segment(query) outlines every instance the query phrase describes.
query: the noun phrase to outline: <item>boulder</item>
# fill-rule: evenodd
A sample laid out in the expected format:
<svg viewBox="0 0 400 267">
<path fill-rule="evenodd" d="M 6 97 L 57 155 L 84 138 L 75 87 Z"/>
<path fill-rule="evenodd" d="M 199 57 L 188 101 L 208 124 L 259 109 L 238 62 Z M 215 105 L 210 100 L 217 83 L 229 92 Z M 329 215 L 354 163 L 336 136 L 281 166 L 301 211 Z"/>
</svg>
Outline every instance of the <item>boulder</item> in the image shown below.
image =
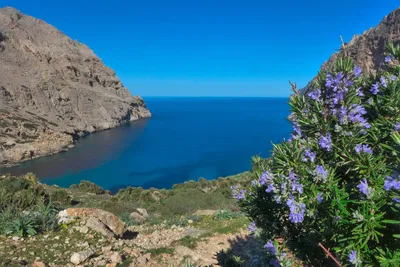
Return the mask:
<svg viewBox="0 0 400 267">
<path fill-rule="evenodd" d="M 95 251 L 91 249 L 88 250 L 80 252 L 77 252 L 72 255 L 70 260 L 73 264 L 78 265 L 84 262 L 95 254 Z"/>
<path fill-rule="evenodd" d="M 137 208 L 136 211 L 131 213 L 130 216 L 132 219 L 139 223 L 144 223 L 148 218 L 148 214 L 146 209 L 141 208 Z"/>
<path fill-rule="evenodd" d="M 118 217 L 111 213 L 100 209 L 92 208 L 69 208 L 58 213 L 59 221 L 66 221 L 77 218 L 84 219 L 88 221 L 86 226 L 98 231 L 104 235 L 110 238 L 110 232 L 115 236 L 121 237 L 125 232 L 125 225 Z"/>
<path fill-rule="evenodd" d="M 110 256 L 110 260 L 113 262 L 111 263 L 121 263 L 123 261 L 122 257 L 119 252 L 115 252 Z"/>
<path fill-rule="evenodd" d="M 104 236 L 111 238 L 115 237 L 114 233 L 103 223 L 98 219 L 94 217 L 89 217 L 91 218 L 87 219 L 86 226 L 97 232 L 102 234 Z"/>
</svg>

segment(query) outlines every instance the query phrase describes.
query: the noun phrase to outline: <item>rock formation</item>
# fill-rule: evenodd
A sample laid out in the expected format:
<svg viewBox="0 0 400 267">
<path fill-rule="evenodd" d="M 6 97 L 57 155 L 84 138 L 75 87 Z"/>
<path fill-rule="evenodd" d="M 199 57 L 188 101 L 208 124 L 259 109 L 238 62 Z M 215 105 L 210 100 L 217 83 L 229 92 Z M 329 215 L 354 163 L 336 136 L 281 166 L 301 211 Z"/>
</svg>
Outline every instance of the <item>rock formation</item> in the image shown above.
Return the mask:
<svg viewBox="0 0 400 267">
<path fill-rule="evenodd" d="M 374 74 L 379 67 L 384 61 L 384 57 L 385 47 L 388 42 L 392 42 L 395 44 L 400 44 L 400 8 L 398 8 L 385 17 L 383 19 L 377 26 L 366 31 L 360 35 L 356 35 L 351 39 L 349 43 L 343 45 L 340 51 L 333 54 L 329 59 L 329 60 L 322 65 L 321 70 L 326 70 L 331 68 L 339 57 L 345 55 L 349 56 L 366 72 Z M 305 91 L 311 86 L 312 82 L 311 82 L 302 90 Z"/>
<path fill-rule="evenodd" d="M 85 45 L 73 40 L 52 26 L 39 19 L 24 15 L 14 8 L 0 8 L 0 167 L 42 156 L 53 154 L 67 149 L 72 146 L 77 138 L 93 132 L 118 126 L 124 123 L 151 116 L 144 102 L 139 96 L 133 97 L 116 76 L 115 72 L 104 65 L 100 59 Z"/>
</svg>

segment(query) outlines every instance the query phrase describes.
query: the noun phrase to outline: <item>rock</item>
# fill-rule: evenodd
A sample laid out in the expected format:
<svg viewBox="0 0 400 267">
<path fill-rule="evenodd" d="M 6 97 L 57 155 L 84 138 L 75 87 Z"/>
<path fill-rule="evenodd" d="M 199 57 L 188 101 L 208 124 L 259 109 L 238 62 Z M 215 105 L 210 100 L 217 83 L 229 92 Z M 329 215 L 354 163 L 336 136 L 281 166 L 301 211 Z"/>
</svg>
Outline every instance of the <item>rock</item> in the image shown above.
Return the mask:
<svg viewBox="0 0 400 267">
<path fill-rule="evenodd" d="M 139 223 L 141 223 L 145 222 L 148 218 L 148 214 L 146 209 L 141 208 L 137 208 L 136 211 L 131 213 L 130 216 L 132 219 Z"/>
<path fill-rule="evenodd" d="M 105 266 L 107 267 L 116 267 L 117 265 L 117 263 L 110 263 Z"/>
<path fill-rule="evenodd" d="M 148 218 L 148 213 L 146 209 L 142 208 L 137 208 L 136 211 L 146 219 Z"/>
<path fill-rule="evenodd" d="M 118 126 L 124 123 L 151 116 L 142 98 L 132 96 L 128 89 L 123 86 L 113 70 L 104 65 L 102 61 L 85 45 L 73 40 L 52 26 L 43 21 L 23 14 L 14 8 L 0 8 L 0 119 L 1 123 L 0 132 L 0 162 L 2 166 L 64 151 L 74 144 L 74 138 L 86 135 L 93 132 Z"/>
<path fill-rule="evenodd" d="M 110 246 L 106 246 L 108 247 L 103 247 L 102 249 L 102 253 L 106 254 L 112 250 L 112 247 Z"/>
<path fill-rule="evenodd" d="M 141 253 L 139 248 L 138 250 L 137 248 L 131 249 L 126 247 L 126 248 L 123 249 L 126 254 L 135 258 L 139 257 Z"/>
<path fill-rule="evenodd" d="M 86 226 L 93 229 L 93 230 L 98 231 L 102 234 L 108 237 L 114 236 L 122 236 L 125 231 L 125 225 L 118 217 L 111 213 L 100 209 L 92 208 L 70 208 L 59 212 L 58 216 L 60 220 L 67 220 L 78 217 L 78 218 L 87 219 Z"/>
<path fill-rule="evenodd" d="M 46 264 L 44 262 L 40 261 L 35 261 L 32 265 L 32 267 L 46 267 Z"/>
<path fill-rule="evenodd" d="M 123 259 L 122 260 L 122 256 L 117 252 L 115 252 L 110 256 L 110 260 L 114 263 L 121 263 Z"/>
<path fill-rule="evenodd" d="M 143 256 L 145 255 L 142 255 L 137 258 L 137 263 L 140 265 L 144 265 L 146 264 L 148 260 L 147 261 L 146 257 Z"/>
<path fill-rule="evenodd" d="M 21 238 L 17 236 L 13 236 L 12 239 L 14 241 L 19 241 L 20 239 Z"/>
<path fill-rule="evenodd" d="M 73 264 L 77 265 L 82 263 L 86 261 L 88 259 L 95 254 L 95 251 L 91 249 L 84 251 L 75 253 L 72 255 L 70 260 Z"/>
<path fill-rule="evenodd" d="M 76 227 L 76 230 L 80 232 L 80 233 L 87 234 L 89 230 L 88 227 L 84 226 L 78 226 L 80 227 Z"/>
<path fill-rule="evenodd" d="M 98 232 L 105 236 L 109 238 L 113 238 L 114 237 L 114 233 L 107 228 L 106 225 L 96 218 L 92 217 L 91 217 L 87 220 L 86 225 L 86 226 L 97 232 Z"/>
</svg>

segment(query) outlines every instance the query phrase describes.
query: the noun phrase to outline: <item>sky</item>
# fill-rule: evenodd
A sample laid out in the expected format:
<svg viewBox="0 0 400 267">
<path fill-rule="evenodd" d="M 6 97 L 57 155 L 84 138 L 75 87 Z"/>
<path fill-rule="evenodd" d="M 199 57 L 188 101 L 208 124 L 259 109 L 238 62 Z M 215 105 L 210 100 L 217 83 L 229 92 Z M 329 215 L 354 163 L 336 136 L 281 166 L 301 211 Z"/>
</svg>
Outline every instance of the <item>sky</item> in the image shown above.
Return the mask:
<svg viewBox="0 0 400 267">
<path fill-rule="evenodd" d="M 288 80 L 297 82 L 299 88 L 304 87 L 317 73 L 322 63 L 340 47 L 340 35 L 348 42 L 354 34 L 359 34 L 376 25 L 391 11 L 400 6 L 398 0 L 338 0 L 334 1 L 308 0 L 280 0 L 276 1 L 262 0 L 123 0 L 104 1 L 74 0 L 62 1 L 50 0 L 0 0 L 0 7 L 12 6 L 24 13 L 41 19 L 51 24 L 72 38 L 88 45 L 103 61 L 106 65 L 114 69 L 123 83 L 134 95 L 149 96 L 210 96 L 287 97 L 291 92 Z"/>
</svg>

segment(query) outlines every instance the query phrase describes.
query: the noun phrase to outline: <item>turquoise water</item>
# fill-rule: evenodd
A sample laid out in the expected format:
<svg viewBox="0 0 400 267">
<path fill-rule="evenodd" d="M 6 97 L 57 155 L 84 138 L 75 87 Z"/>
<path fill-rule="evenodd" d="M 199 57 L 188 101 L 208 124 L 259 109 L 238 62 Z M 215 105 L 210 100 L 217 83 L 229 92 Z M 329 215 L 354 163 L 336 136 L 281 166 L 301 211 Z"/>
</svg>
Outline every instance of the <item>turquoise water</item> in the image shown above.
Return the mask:
<svg viewBox="0 0 400 267">
<path fill-rule="evenodd" d="M 103 187 L 114 191 L 126 186 L 135 186 L 163 188 L 170 188 L 174 184 L 203 177 L 207 179 L 214 179 L 246 171 L 251 168 L 251 157 L 255 155 L 268 156 L 272 147 L 271 142 L 276 143 L 289 136 L 292 128 L 286 118 L 290 114 L 286 98 L 144 98 L 152 114 L 152 118 L 135 122 L 128 125 L 91 135 L 80 140 L 74 148 L 67 152 L 25 163 L 20 166 L 0 171 L 17 175 L 33 171 L 42 182 L 66 187 L 77 183 L 81 180 L 89 180 Z"/>
</svg>

